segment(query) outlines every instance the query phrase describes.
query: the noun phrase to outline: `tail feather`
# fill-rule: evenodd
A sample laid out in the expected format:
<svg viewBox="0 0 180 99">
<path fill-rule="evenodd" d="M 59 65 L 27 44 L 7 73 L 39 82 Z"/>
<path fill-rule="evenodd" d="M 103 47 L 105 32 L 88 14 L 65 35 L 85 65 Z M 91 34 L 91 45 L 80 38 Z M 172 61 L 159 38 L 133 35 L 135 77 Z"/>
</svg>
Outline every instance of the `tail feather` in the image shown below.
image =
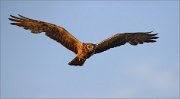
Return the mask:
<svg viewBox="0 0 180 99">
<path fill-rule="evenodd" d="M 86 60 L 87 59 L 80 58 L 76 56 L 72 61 L 68 63 L 69 65 L 82 66 Z"/>
</svg>

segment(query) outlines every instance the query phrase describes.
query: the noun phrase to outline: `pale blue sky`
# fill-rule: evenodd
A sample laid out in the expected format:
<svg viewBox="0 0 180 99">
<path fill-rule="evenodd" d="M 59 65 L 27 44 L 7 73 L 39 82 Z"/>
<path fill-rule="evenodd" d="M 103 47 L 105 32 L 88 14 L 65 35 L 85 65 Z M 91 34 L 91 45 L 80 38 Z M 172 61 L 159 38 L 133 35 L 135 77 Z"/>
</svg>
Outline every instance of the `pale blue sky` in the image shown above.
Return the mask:
<svg viewBox="0 0 180 99">
<path fill-rule="evenodd" d="M 179 1 L 173 1 L 168 1 L 83 1 L 5 1 L 1 1 L 1 98 L 86 98 L 156 98 L 179 98 L 179 20 Z M 8 18 L 10 14 L 15 15 L 20 14 L 30 18 L 36 19 L 56 24 L 65 28 L 76 37 L 83 42 L 88 42 L 97 43 L 117 33 L 144 31 L 153 31 L 158 34 L 159 38 L 156 43 L 133 46 L 128 44 L 105 52 L 94 56 L 87 60 L 83 67 L 77 67 L 69 66 L 68 62 L 72 60 L 75 56 L 75 54 L 69 51 L 61 45 L 45 36 L 44 33 L 36 35 L 19 27 L 10 25 Z"/>
</svg>

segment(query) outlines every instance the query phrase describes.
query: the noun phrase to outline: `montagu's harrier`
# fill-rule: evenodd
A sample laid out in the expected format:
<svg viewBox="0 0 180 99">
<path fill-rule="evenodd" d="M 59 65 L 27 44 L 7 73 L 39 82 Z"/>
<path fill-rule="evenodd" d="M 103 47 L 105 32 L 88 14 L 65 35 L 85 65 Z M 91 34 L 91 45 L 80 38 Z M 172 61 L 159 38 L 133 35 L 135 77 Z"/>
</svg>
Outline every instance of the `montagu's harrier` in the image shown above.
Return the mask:
<svg viewBox="0 0 180 99">
<path fill-rule="evenodd" d="M 100 53 L 109 49 L 112 48 L 123 45 L 128 42 L 129 43 L 132 45 L 143 44 L 144 42 L 149 43 L 157 42 L 154 40 L 158 38 L 156 35 L 158 34 L 151 34 L 152 30 L 151 32 L 142 32 L 124 33 L 118 33 L 111 37 L 104 40 L 99 43 L 95 44 L 89 43 L 85 43 L 81 42 L 72 35 L 65 29 L 62 27 L 49 23 L 37 20 L 35 20 L 25 17 L 21 15 L 17 16 L 15 16 L 9 15 L 12 17 L 8 19 L 15 22 L 10 24 L 15 25 L 31 31 L 32 33 L 37 34 L 43 32 L 45 32 L 45 35 L 55 40 L 61 44 L 65 47 L 73 52 L 78 55 L 72 60 L 72 61 L 68 63 L 69 65 L 82 66 L 86 60 L 94 54 Z"/>
</svg>

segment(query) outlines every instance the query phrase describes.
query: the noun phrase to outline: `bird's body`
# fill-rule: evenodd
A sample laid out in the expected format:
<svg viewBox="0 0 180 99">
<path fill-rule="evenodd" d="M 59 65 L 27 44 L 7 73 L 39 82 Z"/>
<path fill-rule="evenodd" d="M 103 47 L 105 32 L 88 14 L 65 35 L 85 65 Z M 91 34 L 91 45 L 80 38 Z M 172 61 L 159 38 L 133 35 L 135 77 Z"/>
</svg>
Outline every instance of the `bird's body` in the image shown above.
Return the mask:
<svg viewBox="0 0 180 99">
<path fill-rule="evenodd" d="M 155 39 L 159 38 L 155 36 L 158 34 L 149 34 L 153 31 L 149 32 L 143 32 L 125 33 L 118 33 L 111 37 L 106 39 L 99 43 L 95 44 L 89 43 L 85 43 L 81 42 L 72 35 L 65 29 L 62 27 L 49 23 L 41 21 L 35 20 L 19 15 L 19 17 L 13 16 L 11 14 L 11 18 L 8 19 L 15 22 L 16 23 L 11 23 L 12 25 L 16 25 L 24 28 L 25 29 L 31 30 L 32 33 L 37 34 L 43 32 L 45 32 L 45 35 L 58 42 L 65 47 L 73 52 L 77 55 L 70 63 L 69 61 L 69 65 L 82 66 L 86 60 L 87 59 L 91 57 L 92 55 L 100 53 L 112 48 L 123 45 L 128 42 L 129 43 L 132 45 L 143 44 L 144 42 L 148 43 L 157 42 L 153 39 Z"/>
<path fill-rule="evenodd" d="M 82 43 L 80 47 L 79 48 L 77 55 L 70 63 L 69 61 L 69 65 L 81 65 L 79 66 L 83 65 L 86 60 L 87 59 L 91 57 L 95 52 L 95 49 L 96 45 L 95 44 L 87 43 Z"/>
</svg>

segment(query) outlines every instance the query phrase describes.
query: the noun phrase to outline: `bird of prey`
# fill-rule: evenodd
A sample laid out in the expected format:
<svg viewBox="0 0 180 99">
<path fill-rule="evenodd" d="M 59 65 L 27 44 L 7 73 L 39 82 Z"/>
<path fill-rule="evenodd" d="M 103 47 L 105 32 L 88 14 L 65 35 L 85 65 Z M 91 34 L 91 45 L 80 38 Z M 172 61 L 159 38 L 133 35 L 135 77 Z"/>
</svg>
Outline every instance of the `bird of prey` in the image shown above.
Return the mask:
<svg viewBox="0 0 180 99">
<path fill-rule="evenodd" d="M 96 44 L 91 43 L 87 43 L 81 42 L 67 31 L 67 30 L 60 26 L 58 26 L 54 24 L 49 23 L 25 17 L 21 15 L 17 16 L 9 15 L 12 17 L 8 19 L 12 21 L 13 21 L 12 25 L 16 25 L 30 31 L 35 34 L 42 33 L 40 32 L 45 32 L 45 35 L 58 42 L 68 49 L 75 53 L 76 55 L 76 57 L 67 64 L 77 66 L 82 66 L 86 60 L 87 59 L 91 57 L 92 55 L 100 53 L 112 48 L 123 45 L 126 43 L 128 43 L 132 45 L 143 44 L 144 42 L 147 43 L 151 43 L 156 42 L 155 39 L 157 39 L 157 33 L 153 34 L 152 35 L 152 31 L 148 32 L 140 32 L 122 33 L 118 33 L 113 36 L 102 41 Z"/>
</svg>

